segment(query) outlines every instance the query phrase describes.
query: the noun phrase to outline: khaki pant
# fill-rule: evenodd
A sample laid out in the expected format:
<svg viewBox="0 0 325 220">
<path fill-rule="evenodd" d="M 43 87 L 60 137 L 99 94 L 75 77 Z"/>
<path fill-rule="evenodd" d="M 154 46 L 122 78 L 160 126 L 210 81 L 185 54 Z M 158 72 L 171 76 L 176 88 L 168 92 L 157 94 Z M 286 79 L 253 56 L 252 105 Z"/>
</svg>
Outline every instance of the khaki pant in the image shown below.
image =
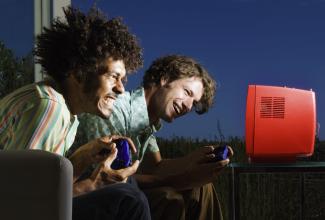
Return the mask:
<svg viewBox="0 0 325 220">
<path fill-rule="evenodd" d="M 147 190 L 143 190 L 146 195 L 148 199 L 151 211 L 151 215 L 153 220 L 216 220 L 222 220 L 223 218 L 219 201 L 213 184 L 208 184 L 201 187 L 190 190 L 180 192 L 173 189 L 174 188 L 166 187 L 156 188 Z"/>
</svg>

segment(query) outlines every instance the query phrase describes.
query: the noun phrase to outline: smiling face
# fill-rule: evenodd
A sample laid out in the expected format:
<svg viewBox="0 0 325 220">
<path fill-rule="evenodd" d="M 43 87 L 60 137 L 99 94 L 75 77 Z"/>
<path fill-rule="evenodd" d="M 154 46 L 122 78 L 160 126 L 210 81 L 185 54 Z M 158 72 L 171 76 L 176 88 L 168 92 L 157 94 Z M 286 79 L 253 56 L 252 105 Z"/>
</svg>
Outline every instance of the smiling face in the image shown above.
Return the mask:
<svg viewBox="0 0 325 220">
<path fill-rule="evenodd" d="M 101 117 L 106 118 L 111 114 L 113 105 L 117 95 L 123 93 L 124 91 L 123 81 L 126 79 L 126 71 L 124 63 L 122 60 L 114 60 L 110 58 L 106 61 L 107 65 L 107 72 L 99 75 L 97 77 L 92 83 L 91 89 L 86 92 L 83 92 L 83 97 L 82 99 L 84 111 L 93 114 L 95 114 Z"/>
<path fill-rule="evenodd" d="M 160 85 L 152 97 L 150 103 L 148 107 L 149 117 L 153 118 L 153 120 L 160 119 L 168 122 L 172 122 L 176 118 L 186 114 L 186 113 L 190 112 L 193 106 L 194 105 L 199 102 L 203 94 L 203 84 L 200 78 L 194 77 L 189 78 L 183 78 L 175 80 L 171 82 L 167 82 L 162 80 Z"/>
</svg>

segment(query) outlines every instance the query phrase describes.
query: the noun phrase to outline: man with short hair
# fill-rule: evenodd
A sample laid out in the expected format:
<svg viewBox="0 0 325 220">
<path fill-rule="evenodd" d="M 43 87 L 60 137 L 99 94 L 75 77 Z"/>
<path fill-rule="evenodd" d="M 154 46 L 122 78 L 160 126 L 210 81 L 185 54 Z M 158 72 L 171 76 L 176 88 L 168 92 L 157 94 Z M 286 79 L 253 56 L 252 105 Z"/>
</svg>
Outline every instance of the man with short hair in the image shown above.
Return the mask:
<svg viewBox="0 0 325 220">
<path fill-rule="evenodd" d="M 181 158 L 171 159 L 162 159 L 159 150 L 154 133 L 161 128 L 161 120 L 171 123 L 174 119 L 189 113 L 193 108 L 199 114 L 206 113 L 212 104 L 215 92 L 215 82 L 198 62 L 189 57 L 178 55 L 170 55 L 156 59 L 144 74 L 142 87 L 130 92 L 120 95 L 114 105 L 112 115 L 106 120 L 87 114 L 80 116 L 81 125 L 76 139 L 91 139 L 107 133 L 131 137 L 137 148 L 137 157 L 141 162 L 139 171 L 135 176 L 140 188 L 144 190 L 148 198 L 153 219 L 223 219 L 218 199 L 214 188 L 211 182 L 215 180 L 222 168 L 229 163 L 229 159 L 214 162 L 213 146 L 205 146 Z M 232 156 L 232 150 L 229 146 L 230 152 L 228 156 Z"/>
<path fill-rule="evenodd" d="M 45 81 L 25 86 L 4 97 L 0 102 L 0 146 L 6 150 L 17 149 L 40 149 L 64 155 L 73 143 L 78 125 L 77 113 L 91 113 L 106 118 L 111 114 L 113 104 L 118 94 L 122 94 L 124 90 L 123 82 L 126 78 L 126 74 L 133 72 L 143 65 L 142 51 L 135 36 L 131 34 L 120 19 L 108 19 L 99 11 L 93 8 L 87 15 L 76 9 L 70 7 L 64 10 L 66 22 L 55 20 L 50 28 L 45 28 L 43 33 L 38 37 L 35 52 L 37 57 L 36 61 L 41 64 L 50 79 Z M 73 219 L 151 219 L 147 199 L 135 184 L 125 183 L 130 175 L 136 172 L 140 161 L 135 161 L 132 166 L 125 169 L 116 170 L 110 169 L 110 165 L 115 158 L 117 151 L 113 141 L 121 136 L 105 136 L 101 137 L 91 141 L 81 147 L 69 158 L 73 164 L 74 182 Z M 105 175 L 98 170 L 87 178 L 79 178 L 88 166 L 102 161 L 107 167 Z M 106 155 L 99 153 L 104 149 L 108 149 L 110 153 Z M 135 153 L 136 150 L 131 140 L 128 142 Z"/>
</svg>

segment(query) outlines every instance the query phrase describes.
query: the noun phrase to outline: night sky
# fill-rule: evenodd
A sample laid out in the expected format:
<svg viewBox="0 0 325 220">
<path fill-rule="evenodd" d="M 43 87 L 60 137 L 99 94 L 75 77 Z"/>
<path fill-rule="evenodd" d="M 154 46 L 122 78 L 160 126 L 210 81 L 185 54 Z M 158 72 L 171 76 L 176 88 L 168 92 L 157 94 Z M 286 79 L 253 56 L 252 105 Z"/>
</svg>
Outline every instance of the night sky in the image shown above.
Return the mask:
<svg viewBox="0 0 325 220">
<path fill-rule="evenodd" d="M 218 135 L 217 126 L 219 120 L 224 137 L 235 136 L 243 137 L 245 130 L 245 111 L 247 88 L 249 84 L 284 86 L 315 91 L 317 104 L 317 120 L 320 124 L 320 138 L 325 140 L 325 0 L 199 0 L 145 0 L 114 1 L 108 0 L 97 1 L 97 6 L 110 17 L 121 16 L 132 32 L 140 38 L 144 52 L 145 66 L 139 72 L 129 77 L 127 89 L 133 89 L 141 83 L 143 73 L 153 60 L 160 56 L 175 53 L 191 56 L 203 64 L 216 80 L 219 85 L 214 107 L 206 114 L 197 116 L 194 112 L 169 124 L 165 123 L 158 136 L 169 137 L 173 135 L 206 138 L 213 138 Z M 33 42 L 33 0 L 24 1 L 12 0 L 0 2 L 0 39 L 19 56 L 23 56 L 31 50 Z M 85 0 L 73 0 L 72 4 L 86 11 L 91 7 L 93 1 Z"/>
</svg>

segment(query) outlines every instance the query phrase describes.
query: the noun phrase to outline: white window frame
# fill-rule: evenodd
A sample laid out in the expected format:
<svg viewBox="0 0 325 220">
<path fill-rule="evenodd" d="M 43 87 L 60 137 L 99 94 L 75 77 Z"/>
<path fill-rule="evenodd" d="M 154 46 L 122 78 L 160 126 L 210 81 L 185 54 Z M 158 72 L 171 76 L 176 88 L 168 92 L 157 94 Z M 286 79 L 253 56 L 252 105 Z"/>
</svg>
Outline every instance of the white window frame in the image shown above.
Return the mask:
<svg viewBox="0 0 325 220">
<path fill-rule="evenodd" d="M 71 5 L 71 0 L 34 0 L 34 45 L 35 47 L 36 40 L 36 36 L 42 33 L 43 26 L 44 27 L 50 27 L 51 23 L 51 21 L 55 18 L 60 18 L 64 19 L 64 14 L 62 9 L 67 6 Z M 34 81 L 36 82 L 40 81 L 44 79 L 44 72 L 39 64 L 34 64 Z"/>
</svg>

